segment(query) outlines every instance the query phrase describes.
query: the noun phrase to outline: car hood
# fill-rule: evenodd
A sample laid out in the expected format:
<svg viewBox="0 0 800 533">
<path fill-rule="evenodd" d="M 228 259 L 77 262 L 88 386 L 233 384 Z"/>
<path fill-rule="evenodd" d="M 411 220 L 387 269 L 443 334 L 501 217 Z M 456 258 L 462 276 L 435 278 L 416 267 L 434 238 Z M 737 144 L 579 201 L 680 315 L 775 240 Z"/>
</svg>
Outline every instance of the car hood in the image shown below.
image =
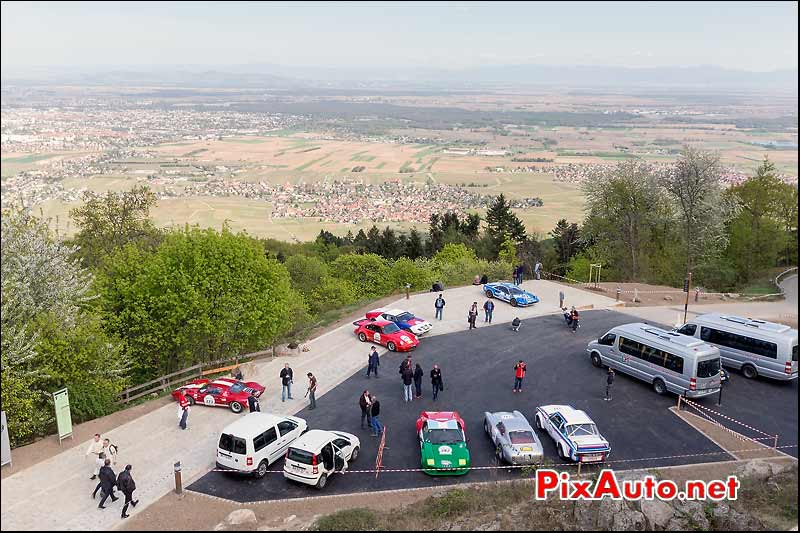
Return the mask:
<svg viewBox="0 0 800 533">
<path fill-rule="evenodd" d="M 450 462 L 450 466 L 459 466 L 458 462 L 461 458 L 469 461 L 469 451 L 465 443 L 461 442 L 453 444 L 436 444 L 425 442 L 423 446 L 425 459 L 433 459 L 436 466 L 441 466 L 443 462 Z"/>
</svg>

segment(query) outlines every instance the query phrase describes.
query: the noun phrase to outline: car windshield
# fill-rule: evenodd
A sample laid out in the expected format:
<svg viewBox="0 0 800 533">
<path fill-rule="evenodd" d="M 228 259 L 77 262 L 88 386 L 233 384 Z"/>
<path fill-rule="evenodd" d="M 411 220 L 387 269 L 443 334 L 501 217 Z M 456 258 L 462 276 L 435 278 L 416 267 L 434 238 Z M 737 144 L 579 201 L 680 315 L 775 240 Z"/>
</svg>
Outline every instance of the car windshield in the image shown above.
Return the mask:
<svg viewBox="0 0 800 533">
<path fill-rule="evenodd" d="M 429 430 L 430 429 L 424 431 L 424 440 L 433 444 L 453 444 L 463 442 L 464 438 L 462 432 L 457 429 L 441 429 Z"/>
<path fill-rule="evenodd" d="M 413 319 L 414 315 L 408 312 L 404 312 L 396 316 L 396 320 L 404 322 L 406 322 Z"/>
<path fill-rule="evenodd" d="M 718 358 L 708 360 L 700 361 L 699 360 L 697 368 L 697 378 L 706 378 L 713 377 L 718 375 L 720 370 L 720 359 Z"/>
<path fill-rule="evenodd" d="M 521 295 L 525 292 L 517 288 L 512 288 L 509 288 L 509 292 L 514 295 Z"/>
<path fill-rule="evenodd" d="M 515 445 L 535 443 L 535 439 L 533 434 L 529 431 L 514 431 L 509 433 L 509 439 L 511 443 Z"/>
<path fill-rule="evenodd" d="M 384 326 L 383 327 L 383 333 L 388 334 L 394 333 L 400 330 L 400 329 L 396 324 L 392 323 Z"/>
<path fill-rule="evenodd" d="M 229 387 L 229 392 L 232 393 L 236 394 L 242 392 L 246 387 L 246 385 L 242 382 L 237 382 L 235 383 Z"/>
<path fill-rule="evenodd" d="M 594 424 L 574 424 L 567 426 L 567 434 L 572 437 L 589 436 L 594 436 L 599 435 Z"/>
</svg>

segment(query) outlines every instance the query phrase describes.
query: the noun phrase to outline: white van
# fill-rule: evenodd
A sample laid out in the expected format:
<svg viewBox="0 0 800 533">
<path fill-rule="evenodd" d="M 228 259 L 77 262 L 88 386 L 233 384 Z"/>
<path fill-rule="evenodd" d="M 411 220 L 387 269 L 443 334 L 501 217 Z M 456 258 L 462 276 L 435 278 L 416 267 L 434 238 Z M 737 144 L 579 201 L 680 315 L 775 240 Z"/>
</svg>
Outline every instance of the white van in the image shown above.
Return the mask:
<svg viewBox="0 0 800 533">
<path fill-rule="evenodd" d="M 705 396 L 719 392 L 721 381 L 720 368 L 721 370 L 720 351 L 715 347 L 697 339 L 642 323 L 632 323 L 613 328 L 601 338 L 589 343 L 587 348 L 592 364 L 597 367 L 607 366 L 652 384 L 656 393 L 663 394 L 667 391 L 693 398 Z"/>
<path fill-rule="evenodd" d="M 319 489 L 324 488 L 329 476 L 337 472 L 341 473 L 347 470 L 349 464 L 356 460 L 360 452 L 360 440 L 354 435 L 348 433 L 335 431 L 311 430 L 295 441 L 288 450 L 284 464 L 284 478 L 313 486 Z"/>
<path fill-rule="evenodd" d="M 222 431 L 218 443 L 216 465 L 220 469 L 252 474 L 259 478 L 263 477 L 271 464 L 283 456 L 290 444 L 308 430 L 306 421 L 297 417 L 276 415 L 260 412 L 252 412 L 230 424 Z"/>
<path fill-rule="evenodd" d="M 745 377 L 751 379 L 760 375 L 779 380 L 790 380 L 798 378 L 798 330 L 785 325 L 766 321 L 714 313 L 699 316 L 689 321 L 676 331 L 683 334 L 694 336 L 719 348 L 724 365 L 741 370 Z"/>
</svg>

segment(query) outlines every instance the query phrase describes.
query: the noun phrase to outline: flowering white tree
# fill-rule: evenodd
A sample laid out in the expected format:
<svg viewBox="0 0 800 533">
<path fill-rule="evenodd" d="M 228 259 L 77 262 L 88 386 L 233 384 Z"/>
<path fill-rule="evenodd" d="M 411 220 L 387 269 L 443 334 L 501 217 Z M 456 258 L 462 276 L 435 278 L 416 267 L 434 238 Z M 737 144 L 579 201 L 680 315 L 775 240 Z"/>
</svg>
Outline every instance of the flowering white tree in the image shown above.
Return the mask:
<svg viewBox="0 0 800 533">
<path fill-rule="evenodd" d="M 96 320 L 87 329 L 83 307 L 92 297 L 92 276 L 73 259 L 75 248 L 53 240 L 44 222 L 22 211 L 13 211 L 2 216 L 0 317 L 1 322 L 0 345 L 2 352 L 2 403 L 8 415 L 12 440 L 19 441 L 44 430 L 54 416 L 47 407 L 53 387 L 68 385 L 75 381 L 76 373 L 85 373 L 89 380 L 117 379 L 123 368 L 118 348 L 106 340 Z M 87 349 L 86 345 L 71 346 L 67 339 L 74 338 L 76 331 L 99 340 Z M 98 376 L 90 376 L 98 370 L 90 361 L 100 357 L 98 368 L 108 368 Z M 89 363 L 77 363 L 76 358 L 89 358 Z"/>
</svg>

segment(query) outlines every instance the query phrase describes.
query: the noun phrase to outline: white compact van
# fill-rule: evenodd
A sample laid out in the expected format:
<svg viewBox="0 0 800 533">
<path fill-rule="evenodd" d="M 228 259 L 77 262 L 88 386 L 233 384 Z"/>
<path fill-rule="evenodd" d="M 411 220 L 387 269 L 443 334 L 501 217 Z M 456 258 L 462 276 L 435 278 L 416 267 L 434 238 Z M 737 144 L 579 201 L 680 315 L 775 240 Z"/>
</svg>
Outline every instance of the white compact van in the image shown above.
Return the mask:
<svg viewBox="0 0 800 533">
<path fill-rule="evenodd" d="M 283 456 L 290 445 L 308 429 L 305 420 L 291 416 L 276 415 L 260 412 L 252 412 L 227 426 L 221 433 L 218 443 L 216 463 L 217 468 L 255 475 L 259 478 L 263 477 L 271 464 Z"/>
<path fill-rule="evenodd" d="M 284 464 L 284 477 L 290 480 L 314 486 L 318 489 L 324 488 L 330 475 L 338 472 L 342 473 L 347 470 L 349 464 L 357 459 L 360 449 L 360 440 L 356 436 L 349 433 L 335 431 L 311 430 L 298 439 L 289 447 Z"/>
</svg>

